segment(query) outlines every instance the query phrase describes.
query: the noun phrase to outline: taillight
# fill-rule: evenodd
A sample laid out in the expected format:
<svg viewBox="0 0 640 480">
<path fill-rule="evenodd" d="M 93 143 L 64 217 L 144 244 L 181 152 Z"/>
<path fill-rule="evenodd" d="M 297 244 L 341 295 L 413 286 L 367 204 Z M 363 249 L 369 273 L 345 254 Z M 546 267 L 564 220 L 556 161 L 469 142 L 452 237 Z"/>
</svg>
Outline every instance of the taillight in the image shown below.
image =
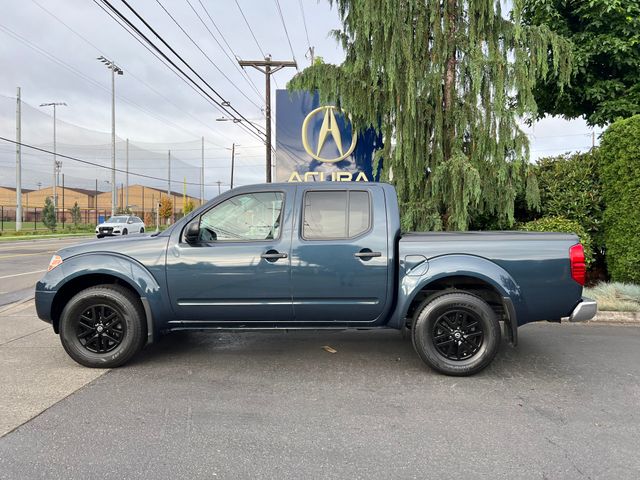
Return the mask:
<svg viewBox="0 0 640 480">
<path fill-rule="evenodd" d="M 578 283 L 584 286 L 586 277 L 586 268 L 584 250 L 583 246 L 579 244 L 571 246 L 569 251 L 571 270 L 571 275 L 573 279 Z"/>
</svg>

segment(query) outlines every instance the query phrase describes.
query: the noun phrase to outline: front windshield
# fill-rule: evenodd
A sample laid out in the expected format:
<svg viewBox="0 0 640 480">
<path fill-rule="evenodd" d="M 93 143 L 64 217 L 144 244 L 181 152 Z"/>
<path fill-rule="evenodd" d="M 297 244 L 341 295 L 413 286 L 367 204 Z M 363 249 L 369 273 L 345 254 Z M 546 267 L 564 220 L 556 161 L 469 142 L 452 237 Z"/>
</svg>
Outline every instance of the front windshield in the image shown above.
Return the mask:
<svg viewBox="0 0 640 480">
<path fill-rule="evenodd" d="M 104 223 L 126 223 L 126 222 L 128 218 L 127 216 L 113 216 L 115 217 L 111 217 Z"/>
</svg>

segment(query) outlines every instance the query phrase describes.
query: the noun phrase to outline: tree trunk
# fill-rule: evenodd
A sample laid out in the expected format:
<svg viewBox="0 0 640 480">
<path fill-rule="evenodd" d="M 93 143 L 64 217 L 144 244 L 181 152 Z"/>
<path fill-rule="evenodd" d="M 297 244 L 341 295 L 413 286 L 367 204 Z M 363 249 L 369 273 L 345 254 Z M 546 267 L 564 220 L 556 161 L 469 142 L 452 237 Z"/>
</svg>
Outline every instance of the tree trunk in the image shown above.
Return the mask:
<svg viewBox="0 0 640 480">
<path fill-rule="evenodd" d="M 455 135 L 455 125 L 453 115 L 455 108 L 454 103 L 456 99 L 455 91 L 456 85 L 456 37 L 457 27 L 456 6 L 457 0 L 446 0 L 446 5 L 444 15 L 445 30 L 447 46 L 446 47 L 447 54 L 445 66 L 443 113 L 444 130 L 443 147 L 443 155 L 444 161 L 448 161 L 451 157 Z"/>
</svg>

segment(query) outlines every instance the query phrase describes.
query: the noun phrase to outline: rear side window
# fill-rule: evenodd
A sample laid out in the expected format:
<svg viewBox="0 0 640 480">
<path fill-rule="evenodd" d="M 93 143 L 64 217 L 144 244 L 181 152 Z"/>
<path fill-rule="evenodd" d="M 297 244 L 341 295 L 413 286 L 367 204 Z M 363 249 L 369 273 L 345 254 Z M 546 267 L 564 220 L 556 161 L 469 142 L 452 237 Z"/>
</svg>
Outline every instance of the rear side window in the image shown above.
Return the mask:
<svg viewBox="0 0 640 480">
<path fill-rule="evenodd" d="M 305 240 L 312 240 L 346 239 L 355 237 L 369 230 L 371 223 L 371 211 L 369 193 L 365 191 L 308 191 L 305 195 L 302 236 Z"/>
</svg>

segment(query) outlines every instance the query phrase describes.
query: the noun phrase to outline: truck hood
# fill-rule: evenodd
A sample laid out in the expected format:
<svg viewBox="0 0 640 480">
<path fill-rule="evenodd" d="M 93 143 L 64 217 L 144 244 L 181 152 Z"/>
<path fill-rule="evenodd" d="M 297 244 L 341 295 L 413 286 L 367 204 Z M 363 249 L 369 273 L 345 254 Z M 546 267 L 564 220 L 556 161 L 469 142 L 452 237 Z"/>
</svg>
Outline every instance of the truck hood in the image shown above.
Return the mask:
<svg viewBox="0 0 640 480">
<path fill-rule="evenodd" d="M 64 260 L 73 256 L 90 253 L 117 253 L 129 256 L 134 256 L 142 250 L 156 250 L 160 251 L 166 249 L 167 243 L 169 238 L 168 235 L 142 235 L 119 237 L 98 240 L 63 248 L 56 253 Z"/>
</svg>

